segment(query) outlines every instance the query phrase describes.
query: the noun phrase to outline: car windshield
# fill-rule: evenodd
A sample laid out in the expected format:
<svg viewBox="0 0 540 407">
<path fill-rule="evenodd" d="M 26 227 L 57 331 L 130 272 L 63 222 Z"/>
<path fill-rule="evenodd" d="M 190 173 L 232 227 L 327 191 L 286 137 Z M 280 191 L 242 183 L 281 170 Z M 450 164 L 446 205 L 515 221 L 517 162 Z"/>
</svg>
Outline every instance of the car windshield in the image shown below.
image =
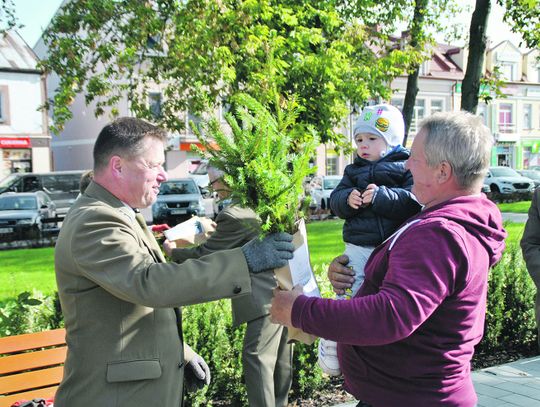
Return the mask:
<svg viewBox="0 0 540 407">
<path fill-rule="evenodd" d="M 340 180 L 341 179 L 324 179 L 323 189 L 333 189 L 339 184 Z"/>
<path fill-rule="evenodd" d="M 159 195 L 169 195 L 190 194 L 197 194 L 199 191 L 197 185 L 192 181 L 168 181 L 161 184 L 160 189 Z"/>
<path fill-rule="evenodd" d="M 209 164 L 205 161 L 203 161 L 190 173 L 197 175 L 206 175 L 207 173 L 207 164 Z"/>
<path fill-rule="evenodd" d="M 10 186 L 13 182 L 18 176 L 17 174 L 11 174 L 1 180 L 0 183 L 0 190 L 2 190 Z"/>
<path fill-rule="evenodd" d="M 10 196 L 8 197 L 4 197 L 0 198 L 0 210 L 33 210 L 37 209 L 37 202 L 35 197 L 24 197 Z"/>
<path fill-rule="evenodd" d="M 519 177 L 520 175 L 514 170 L 510 168 L 493 168 L 490 170 L 493 177 Z"/>
</svg>

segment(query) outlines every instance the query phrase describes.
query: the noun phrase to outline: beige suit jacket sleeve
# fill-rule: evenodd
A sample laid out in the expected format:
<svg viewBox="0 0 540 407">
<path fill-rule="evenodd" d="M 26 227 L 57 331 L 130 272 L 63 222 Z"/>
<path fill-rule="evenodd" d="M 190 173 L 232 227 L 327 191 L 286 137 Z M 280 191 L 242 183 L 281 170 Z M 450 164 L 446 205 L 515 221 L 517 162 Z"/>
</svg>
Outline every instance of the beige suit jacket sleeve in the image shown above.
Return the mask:
<svg viewBox="0 0 540 407">
<path fill-rule="evenodd" d="M 101 208 L 97 210 L 87 209 L 71 239 L 75 242 L 71 245 L 72 255 L 80 272 L 87 278 L 117 297 L 130 302 L 152 307 L 170 307 L 196 304 L 224 298 L 234 298 L 251 292 L 251 282 L 247 265 L 241 249 L 226 250 L 197 260 L 189 260 L 181 264 L 171 263 L 156 263 L 147 250 L 141 248 L 140 238 L 135 231 L 131 220 L 112 208 Z"/>
</svg>

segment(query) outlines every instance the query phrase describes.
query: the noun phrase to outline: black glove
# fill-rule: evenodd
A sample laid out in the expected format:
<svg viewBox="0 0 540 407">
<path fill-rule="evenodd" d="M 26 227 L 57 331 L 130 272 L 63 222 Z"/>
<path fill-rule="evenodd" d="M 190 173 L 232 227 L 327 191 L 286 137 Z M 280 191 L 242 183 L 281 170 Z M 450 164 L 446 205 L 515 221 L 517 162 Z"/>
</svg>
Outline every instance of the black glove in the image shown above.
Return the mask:
<svg viewBox="0 0 540 407">
<path fill-rule="evenodd" d="M 282 267 L 287 264 L 287 260 L 292 259 L 294 248 L 292 242 L 293 236 L 287 233 L 282 232 L 272 234 L 267 236 L 261 240 L 256 238 L 245 244 L 242 248 L 250 272 L 257 273 L 266 270 Z"/>
<path fill-rule="evenodd" d="M 210 370 L 208 366 L 202 357 L 196 354 L 190 362 L 186 364 L 185 373 L 185 382 L 186 390 L 191 393 L 201 389 L 206 385 L 210 384 L 211 375 L 210 374 Z"/>
</svg>

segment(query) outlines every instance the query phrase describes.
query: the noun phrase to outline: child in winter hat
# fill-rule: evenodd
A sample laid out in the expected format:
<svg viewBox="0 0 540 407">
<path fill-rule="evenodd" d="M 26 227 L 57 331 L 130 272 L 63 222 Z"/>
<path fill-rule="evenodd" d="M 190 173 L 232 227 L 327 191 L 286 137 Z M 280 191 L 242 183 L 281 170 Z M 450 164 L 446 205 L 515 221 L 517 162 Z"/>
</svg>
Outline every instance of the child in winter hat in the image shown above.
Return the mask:
<svg viewBox="0 0 540 407">
<path fill-rule="evenodd" d="M 404 135 L 404 122 L 401 112 L 396 108 L 386 103 L 364 108 L 360 117 L 354 127 L 353 133 L 357 148 L 357 156 L 353 163 L 347 166 L 340 184 L 335 188 L 330 197 L 330 207 L 335 214 L 345 220 L 343 228 L 343 237 L 345 244 L 345 253 L 349 258 L 348 266 L 355 270 L 355 281 L 352 286 L 351 297 L 356 294 L 364 280 L 364 267 L 372 251 L 395 231 L 405 220 L 418 212 L 421 207 L 412 193 L 412 175 L 405 167 L 405 162 L 409 157 L 409 151 L 401 146 Z M 324 372 L 331 375 L 340 375 L 340 370 L 335 342 L 321 338 L 319 345 L 319 364 Z"/>
<path fill-rule="evenodd" d="M 364 108 L 360 117 L 355 124 L 353 132 L 354 136 L 361 133 L 375 134 L 383 138 L 388 146 L 392 148 L 401 144 L 405 133 L 405 128 L 402 113 L 394 106 L 387 104 L 378 104 L 380 105 L 370 106 Z"/>
</svg>

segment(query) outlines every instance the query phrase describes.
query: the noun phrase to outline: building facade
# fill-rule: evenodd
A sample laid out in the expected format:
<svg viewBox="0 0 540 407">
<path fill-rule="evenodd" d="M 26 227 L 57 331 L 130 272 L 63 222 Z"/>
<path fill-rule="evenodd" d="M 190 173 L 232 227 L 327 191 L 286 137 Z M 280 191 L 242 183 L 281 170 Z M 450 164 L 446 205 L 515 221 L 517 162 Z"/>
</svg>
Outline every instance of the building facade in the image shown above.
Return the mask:
<svg viewBox="0 0 540 407">
<path fill-rule="evenodd" d="M 19 35 L 16 31 L 10 31 L 0 36 L 0 152 L 1 156 L 0 169 L 0 180 L 13 172 L 46 172 L 51 170 L 50 136 L 48 129 L 48 117 L 46 112 L 39 111 L 39 107 L 45 103 L 46 93 L 46 84 L 45 77 L 37 67 L 38 60 L 35 54 Z"/>
</svg>

